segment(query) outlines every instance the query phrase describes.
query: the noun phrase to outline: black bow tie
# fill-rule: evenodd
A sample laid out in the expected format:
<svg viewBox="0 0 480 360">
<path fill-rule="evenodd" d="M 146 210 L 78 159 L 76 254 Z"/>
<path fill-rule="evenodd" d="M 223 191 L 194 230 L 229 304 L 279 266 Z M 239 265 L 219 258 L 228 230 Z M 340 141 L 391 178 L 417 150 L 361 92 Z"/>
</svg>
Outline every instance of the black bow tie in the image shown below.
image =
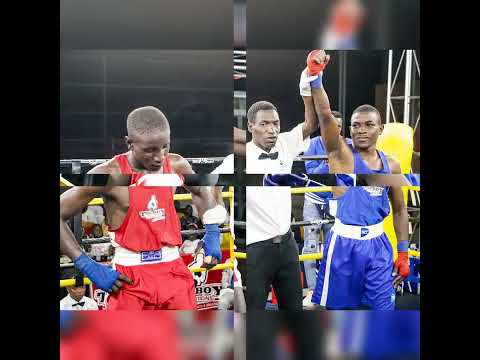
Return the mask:
<svg viewBox="0 0 480 360">
<path fill-rule="evenodd" d="M 276 160 L 278 157 L 278 152 L 273 152 L 275 153 L 261 153 L 258 158 L 260 160 L 266 159 L 269 158 L 273 160 Z"/>
<path fill-rule="evenodd" d="M 72 305 L 72 307 L 77 306 L 77 305 L 83 307 L 85 303 L 84 300 L 83 302 L 79 302 Z"/>
</svg>

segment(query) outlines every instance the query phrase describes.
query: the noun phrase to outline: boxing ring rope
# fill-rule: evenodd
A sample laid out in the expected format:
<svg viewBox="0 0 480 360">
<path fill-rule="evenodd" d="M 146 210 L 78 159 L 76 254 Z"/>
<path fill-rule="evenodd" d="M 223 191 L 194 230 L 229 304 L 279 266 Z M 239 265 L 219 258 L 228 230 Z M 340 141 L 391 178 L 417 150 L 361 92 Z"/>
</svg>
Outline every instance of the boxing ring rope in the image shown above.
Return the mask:
<svg viewBox="0 0 480 360">
<path fill-rule="evenodd" d="M 71 165 L 72 172 L 76 173 L 80 171 L 82 165 L 95 166 L 104 163 L 110 159 L 64 159 L 60 161 L 60 166 L 66 166 Z M 212 164 L 221 163 L 225 157 L 207 157 L 203 158 L 184 158 L 191 164 Z"/>
<path fill-rule="evenodd" d="M 322 186 L 320 187 L 293 188 L 292 187 L 291 192 L 292 195 L 297 195 L 312 192 L 332 192 L 332 186 Z M 331 223 L 335 220 L 330 220 L 316 219 L 318 220 L 303 221 L 295 222 L 291 223 L 291 227 L 295 227 L 315 225 L 326 223 Z M 308 254 L 299 255 L 299 261 L 309 260 L 313 260 L 322 259 L 324 253 L 314 253 Z M 243 252 L 234 252 L 235 258 L 240 259 L 247 259 L 247 253 Z M 420 258 L 420 251 L 409 249 L 408 252 L 409 256 Z M 416 191 L 420 191 L 420 186 L 402 186 L 402 188 L 406 188 L 410 190 Z M 239 221 L 235 221 L 234 224 L 239 227 L 246 227 L 246 222 Z"/>
<path fill-rule="evenodd" d="M 293 160 L 297 162 L 298 162 L 310 160 L 328 160 L 328 156 L 326 155 L 300 155 Z"/>
<path fill-rule="evenodd" d="M 74 286 L 76 283 L 76 279 L 63 279 L 65 280 L 60 280 L 60 288 L 70 286 Z M 89 285 L 93 283 L 88 279 L 89 278 L 84 277 L 83 280 L 83 285 Z"/>
<path fill-rule="evenodd" d="M 105 237 L 93 238 L 86 238 L 82 239 L 82 244 L 88 245 L 95 244 L 111 243 L 111 238 L 107 236 L 103 236 Z M 204 229 L 200 229 L 196 230 L 182 230 L 181 232 L 182 236 L 197 235 L 202 235 L 207 231 Z M 222 227 L 224 228 L 220 228 L 220 233 L 227 233 L 231 231 L 230 227 Z"/>
<path fill-rule="evenodd" d="M 174 200 L 178 201 L 182 201 L 191 200 L 191 194 L 174 194 Z M 103 205 L 104 203 L 102 198 L 95 198 L 87 205 Z M 233 196 L 233 192 L 227 191 L 229 192 L 222 192 L 222 198 L 232 198 Z"/>
<path fill-rule="evenodd" d="M 234 268 L 232 263 L 225 263 L 217 265 L 211 269 L 208 270 L 208 271 L 230 269 Z M 72 286 L 76 284 L 76 279 L 63 279 L 65 280 L 60 280 L 60 287 Z M 207 271 L 205 268 L 190 268 L 188 269 L 192 272 L 196 272 Z M 84 277 L 84 285 L 88 285 L 91 284 L 91 280 L 86 277 Z"/>
<path fill-rule="evenodd" d="M 234 186 L 229 186 L 227 192 L 222 192 L 222 199 L 226 198 L 229 199 L 229 206 L 230 214 L 233 214 L 234 208 L 234 202 L 233 198 L 234 194 Z M 208 270 L 209 271 L 221 270 L 228 269 L 233 269 L 234 265 L 233 262 L 219 264 Z M 182 201 L 183 200 L 192 200 L 192 194 L 174 194 L 174 200 Z M 71 286 L 75 284 L 76 279 L 65 279 L 60 281 L 60 287 Z M 234 259 L 234 238 L 232 235 L 229 245 L 230 259 Z M 182 231 L 185 235 L 203 233 L 206 231 L 203 228 L 198 230 L 186 230 Z M 89 203 L 89 205 L 103 205 L 103 198 L 96 198 Z M 192 267 L 188 269 L 192 272 L 198 272 L 207 271 L 207 269 L 198 267 Z M 220 231 L 222 233 L 226 233 L 230 232 L 230 227 L 225 228 L 221 228 Z M 89 279 L 85 277 L 84 280 L 84 284 L 87 285 L 91 283 Z M 60 181 L 62 182 L 62 177 L 60 177 Z M 94 244 L 94 241 L 90 242 Z M 73 184 L 69 186 L 74 186 Z"/>
<path fill-rule="evenodd" d="M 333 187 L 329 186 L 322 186 L 318 187 L 298 188 L 292 188 L 291 191 L 292 194 L 301 194 L 313 192 L 331 192 Z M 410 190 L 416 191 L 420 191 L 420 186 L 402 186 L 402 190 L 404 188 Z"/>
<path fill-rule="evenodd" d="M 68 164 L 77 163 L 91 165 L 99 165 L 111 159 L 62 159 L 64 160 L 60 160 L 60 164 Z M 204 158 L 184 158 L 189 162 L 195 164 L 201 164 L 205 163 L 208 164 L 216 162 L 222 162 L 224 159 L 224 157 L 206 157 Z"/>
</svg>

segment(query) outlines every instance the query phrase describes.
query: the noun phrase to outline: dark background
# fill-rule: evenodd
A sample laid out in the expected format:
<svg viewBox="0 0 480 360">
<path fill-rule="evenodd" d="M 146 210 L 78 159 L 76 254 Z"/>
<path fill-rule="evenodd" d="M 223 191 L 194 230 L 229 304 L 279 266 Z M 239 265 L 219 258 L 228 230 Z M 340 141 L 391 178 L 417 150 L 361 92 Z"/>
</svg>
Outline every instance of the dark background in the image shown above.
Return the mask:
<svg viewBox="0 0 480 360">
<path fill-rule="evenodd" d="M 233 34 L 233 1 L 217 0 L 180 0 L 170 1 L 148 0 L 85 0 L 81 1 L 73 0 L 62 0 L 60 4 L 60 44 L 62 49 L 231 49 Z"/>
<path fill-rule="evenodd" d="M 173 2 L 147 0 L 137 1 L 89 0 L 80 2 L 69 0 L 60 2 L 60 158 L 108 158 L 119 152 L 127 151 L 123 138 L 126 134 L 126 120 L 128 113 L 137 107 L 149 105 L 156 106 L 166 114 L 172 129 L 171 151 L 186 157 L 213 157 L 224 156 L 232 152 L 233 101 L 232 52 L 233 30 L 233 2 L 220 0 L 180 0 Z"/>
<path fill-rule="evenodd" d="M 163 111 L 169 120 L 171 127 L 171 151 L 178 153 L 185 157 L 207 157 L 224 156 L 232 152 L 233 101 L 232 50 L 75 50 L 61 52 L 60 111 L 61 139 L 61 158 L 108 158 L 117 153 L 125 151 L 124 138 L 126 134 L 126 119 L 129 112 L 140 106 L 153 105 Z"/>
<path fill-rule="evenodd" d="M 339 0 L 304 0 L 300 1 L 282 0 L 264 0 L 260 1 L 249 1 L 247 5 L 247 43 L 249 49 L 307 49 L 318 48 L 318 34 L 326 24 L 328 17 L 327 13 L 332 4 Z M 418 48 L 420 44 L 420 0 L 362 0 L 365 10 L 365 21 L 359 33 L 359 49 L 405 49 Z"/>
</svg>

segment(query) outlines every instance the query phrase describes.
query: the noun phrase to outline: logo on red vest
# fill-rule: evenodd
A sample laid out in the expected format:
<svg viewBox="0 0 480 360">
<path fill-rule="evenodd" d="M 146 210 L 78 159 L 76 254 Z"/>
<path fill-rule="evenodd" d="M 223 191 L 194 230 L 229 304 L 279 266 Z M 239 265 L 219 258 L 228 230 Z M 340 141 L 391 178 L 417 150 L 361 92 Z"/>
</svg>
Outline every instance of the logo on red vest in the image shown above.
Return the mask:
<svg viewBox="0 0 480 360">
<path fill-rule="evenodd" d="M 154 222 L 165 219 L 165 209 L 163 208 L 158 208 L 158 202 L 155 195 L 152 195 L 147 205 L 147 210 L 138 212 L 140 217 L 151 221 Z"/>
</svg>

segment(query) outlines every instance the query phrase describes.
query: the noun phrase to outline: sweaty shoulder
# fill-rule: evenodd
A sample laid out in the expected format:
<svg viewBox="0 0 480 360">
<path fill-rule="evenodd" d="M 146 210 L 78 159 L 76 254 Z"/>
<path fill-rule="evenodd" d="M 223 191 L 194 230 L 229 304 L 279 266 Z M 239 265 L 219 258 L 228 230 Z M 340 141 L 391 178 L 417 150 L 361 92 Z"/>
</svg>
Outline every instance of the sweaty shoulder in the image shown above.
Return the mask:
<svg viewBox="0 0 480 360">
<path fill-rule="evenodd" d="M 170 164 L 173 171 L 178 174 L 193 174 L 194 172 L 189 162 L 184 158 L 181 155 L 173 153 L 169 153 L 168 157 L 169 157 Z"/>
<path fill-rule="evenodd" d="M 113 157 L 112 159 L 108 160 L 105 162 L 96 166 L 90 170 L 89 169 L 88 174 L 120 174 L 121 172 L 120 168 L 117 162 Z"/>
<path fill-rule="evenodd" d="M 385 155 L 386 157 L 392 174 L 398 174 L 402 173 L 399 161 L 394 157 L 390 155 L 386 154 Z"/>
</svg>

